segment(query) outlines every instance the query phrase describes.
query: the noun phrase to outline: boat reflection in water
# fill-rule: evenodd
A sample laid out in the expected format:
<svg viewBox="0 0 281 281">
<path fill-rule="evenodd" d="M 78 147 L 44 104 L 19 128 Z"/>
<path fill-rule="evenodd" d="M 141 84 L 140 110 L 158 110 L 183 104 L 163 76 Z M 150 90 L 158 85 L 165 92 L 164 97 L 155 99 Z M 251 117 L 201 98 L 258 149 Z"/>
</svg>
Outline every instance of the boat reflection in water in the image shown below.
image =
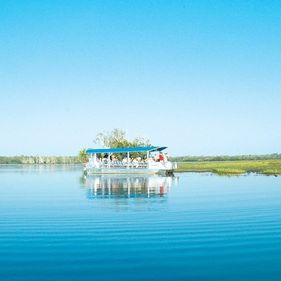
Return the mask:
<svg viewBox="0 0 281 281">
<path fill-rule="evenodd" d="M 155 176 L 125 175 L 96 175 L 94 176 L 83 176 L 81 179 L 83 185 L 88 188 L 89 193 L 88 196 L 89 199 L 100 198 L 132 198 L 143 197 L 147 198 L 152 197 L 164 197 L 168 193 L 172 183 L 179 179 L 175 177 L 168 177 L 153 175 Z"/>
</svg>

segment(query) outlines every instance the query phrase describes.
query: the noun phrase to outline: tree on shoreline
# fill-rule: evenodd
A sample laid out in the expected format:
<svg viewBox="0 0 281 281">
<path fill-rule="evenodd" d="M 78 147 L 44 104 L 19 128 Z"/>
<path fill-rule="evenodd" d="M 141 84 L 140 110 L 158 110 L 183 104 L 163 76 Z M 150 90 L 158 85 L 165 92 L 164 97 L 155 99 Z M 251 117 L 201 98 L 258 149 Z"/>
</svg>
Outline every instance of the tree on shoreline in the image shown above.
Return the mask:
<svg viewBox="0 0 281 281">
<path fill-rule="evenodd" d="M 124 130 L 115 128 L 111 131 L 107 132 L 102 132 L 97 135 L 94 141 L 94 143 L 102 146 L 108 148 L 113 148 L 132 147 L 147 146 L 151 145 L 149 139 L 141 138 L 143 137 L 138 137 L 132 140 L 131 141 L 127 139 L 126 133 Z"/>
<path fill-rule="evenodd" d="M 86 153 L 86 149 L 81 149 L 79 152 L 79 153 L 78 157 L 80 162 L 82 163 L 86 163 L 87 162 L 89 158 L 87 154 Z"/>
<path fill-rule="evenodd" d="M 106 148 L 114 148 L 135 147 L 151 146 L 149 139 L 146 139 L 142 137 L 138 137 L 133 139 L 134 140 L 128 140 L 125 130 L 124 130 L 116 128 L 111 131 L 102 132 L 98 133 L 94 141 L 95 144 Z M 82 149 L 79 153 L 79 158 L 80 162 L 84 163 L 87 162 L 89 157 L 86 153 L 86 149 Z M 131 153 L 131 156 L 134 157 L 143 156 L 142 153 Z"/>
</svg>

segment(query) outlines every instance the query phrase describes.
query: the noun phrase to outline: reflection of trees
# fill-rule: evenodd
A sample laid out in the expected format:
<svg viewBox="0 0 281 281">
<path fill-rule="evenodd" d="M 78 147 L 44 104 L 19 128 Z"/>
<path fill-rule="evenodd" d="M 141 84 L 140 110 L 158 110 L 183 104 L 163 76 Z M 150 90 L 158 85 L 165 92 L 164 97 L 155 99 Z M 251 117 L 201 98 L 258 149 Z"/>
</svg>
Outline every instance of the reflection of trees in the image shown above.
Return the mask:
<svg viewBox="0 0 281 281">
<path fill-rule="evenodd" d="M 88 189 L 88 197 L 91 198 L 123 197 L 140 197 L 165 196 L 168 192 L 172 182 L 172 180 L 176 180 L 170 177 L 152 176 L 142 176 L 114 175 L 98 175 L 94 176 L 82 176 L 80 179 L 81 184 Z"/>
<path fill-rule="evenodd" d="M 19 173 L 39 173 L 54 172 L 58 173 L 59 172 L 70 172 L 81 171 L 81 165 L 74 164 L 72 165 L 67 165 L 61 164 L 57 165 L 41 164 L 33 164 L 29 165 L 25 164 L 20 165 L 18 164 L 12 165 L 8 164 L 10 165 L 1 165 L 2 169 L 7 169 L 14 173 L 16 172 Z"/>
</svg>

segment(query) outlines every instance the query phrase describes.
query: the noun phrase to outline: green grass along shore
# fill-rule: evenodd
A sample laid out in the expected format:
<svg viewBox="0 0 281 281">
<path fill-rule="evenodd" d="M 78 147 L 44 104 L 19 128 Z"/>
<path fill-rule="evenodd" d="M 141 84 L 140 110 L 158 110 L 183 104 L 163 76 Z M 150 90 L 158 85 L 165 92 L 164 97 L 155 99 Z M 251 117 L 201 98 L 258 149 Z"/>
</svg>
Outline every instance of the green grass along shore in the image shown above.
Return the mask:
<svg viewBox="0 0 281 281">
<path fill-rule="evenodd" d="M 222 161 L 207 161 L 185 162 L 178 162 L 178 168 L 176 172 L 211 172 L 220 175 L 241 175 L 247 173 L 255 173 L 267 175 L 281 175 L 281 159 L 269 159 L 265 160 L 244 160 Z"/>
</svg>

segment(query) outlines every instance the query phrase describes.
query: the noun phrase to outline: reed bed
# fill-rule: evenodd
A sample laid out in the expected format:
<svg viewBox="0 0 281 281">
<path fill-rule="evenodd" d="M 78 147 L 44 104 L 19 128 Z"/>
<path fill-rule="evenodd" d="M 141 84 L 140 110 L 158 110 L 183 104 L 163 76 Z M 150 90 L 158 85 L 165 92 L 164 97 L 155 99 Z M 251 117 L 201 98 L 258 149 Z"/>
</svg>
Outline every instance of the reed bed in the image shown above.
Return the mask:
<svg viewBox="0 0 281 281">
<path fill-rule="evenodd" d="M 255 173 L 269 175 L 281 175 L 281 160 L 279 159 L 277 160 L 262 160 L 240 161 L 209 161 L 187 162 L 179 162 L 177 172 L 210 172 L 221 175 L 239 175 L 249 173 Z"/>
</svg>

